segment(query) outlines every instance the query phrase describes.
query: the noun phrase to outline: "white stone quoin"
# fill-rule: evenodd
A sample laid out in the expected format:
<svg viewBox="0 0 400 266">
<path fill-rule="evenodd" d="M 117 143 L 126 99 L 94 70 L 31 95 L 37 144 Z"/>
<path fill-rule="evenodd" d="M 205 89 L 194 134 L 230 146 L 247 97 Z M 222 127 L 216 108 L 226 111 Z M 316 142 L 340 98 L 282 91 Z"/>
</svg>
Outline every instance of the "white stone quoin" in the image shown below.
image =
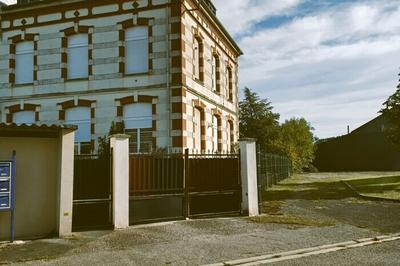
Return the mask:
<svg viewBox="0 0 400 266">
<path fill-rule="evenodd" d="M 110 137 L 110 144 L 112 149 L 113 165 L 112 173 L 113 175 L 113 223 L 115 229 L 123 229 L 129 227 L 129 136 L 122 134 L 117 134 Z"/>
<path fill-rule="evenodd" d="M 256 148 L 256 143 L 254 139 L 242 139 L 244 140 L 239 140 L 240 146 L 241 173 L 242 189 L 242 212 L 247 214 L 247 212 L 249 216 L 255 216 L 259 215 L 258 195 L 257 176 L 257 171 Z"/>
</svg>

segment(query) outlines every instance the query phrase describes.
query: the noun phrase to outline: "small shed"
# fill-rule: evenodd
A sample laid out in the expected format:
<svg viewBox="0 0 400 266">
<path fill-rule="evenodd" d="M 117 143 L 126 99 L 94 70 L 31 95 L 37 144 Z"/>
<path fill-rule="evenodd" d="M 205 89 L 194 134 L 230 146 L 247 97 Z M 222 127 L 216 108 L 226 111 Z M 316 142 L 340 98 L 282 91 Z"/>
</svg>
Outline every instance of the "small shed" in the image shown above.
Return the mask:
<svg viewBox="0 0 400 266">
<path fill-rule="evenodd" d="M 73 180 L 74 136 L 75 126 L 38 124 L 28 125 L 21 125 L 0 123 L 0 160 L 9 160 L 14 150 L 16 154 L 15 217 L 15 231 L 16 239 L 26 239 L 39 238 L 51 235 L 64 236 L 71 233 L 72 225 Z M 10 214 L 6 212 L 0 212 L 0 240 L 8 240 L 10 236 Z"/>
</svg>

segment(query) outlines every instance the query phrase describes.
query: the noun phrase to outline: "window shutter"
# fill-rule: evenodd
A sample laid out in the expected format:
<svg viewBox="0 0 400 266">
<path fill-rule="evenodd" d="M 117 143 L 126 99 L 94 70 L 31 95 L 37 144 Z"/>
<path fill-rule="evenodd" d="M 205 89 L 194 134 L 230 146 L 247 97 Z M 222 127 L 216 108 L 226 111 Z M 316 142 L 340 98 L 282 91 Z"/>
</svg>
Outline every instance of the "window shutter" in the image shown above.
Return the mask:
<svg viewBox="0 0 400 266">
<path fill-rule="evenodd" d="M 143 27 L 135 27 L 127 29 L 125 33 L 125 70 L 127 74 L 140 73 L 148 72 L 148 62 L 149 58 L 148 45 L 148 27 L 147 26 Z"/>
<path fill-rule="evenodd" d="M 76 132 L 75 130 L 75 142 L 90 142 L 91 138 L 91 112 L 89 107 L 76 107 L 68 109 L 65 112 L 65 124 L 75 125 L 79 127 L 78 128 Z"/>
<path fill-rule="evenodd" d="M 68 57 L 67 62 L 68 66 L 68 79 L 81 78 L 88 77 L 88 36 L 85 34 L 78 34 L 68 37 Z"/>
<path fill-rule="evenodd" d="M 13 123 L 20 124 L 25 124 L 30 125 L 35 123 L 35 112 L 33 111 L 19 111 L 21 112 L 14 113 L 13 116 Z"/>
<path fill-rule="evenodd" d="M 33 65 L 34 61 L 33 56 L 34 58 L 33 49 L 33 42 L 21 42 L 16 45 L 16 55 L 15 59 L 16 63 L 15 68 L 15 80 L 16 84 L 32 83 L 33 81 Z"/>
</svg>

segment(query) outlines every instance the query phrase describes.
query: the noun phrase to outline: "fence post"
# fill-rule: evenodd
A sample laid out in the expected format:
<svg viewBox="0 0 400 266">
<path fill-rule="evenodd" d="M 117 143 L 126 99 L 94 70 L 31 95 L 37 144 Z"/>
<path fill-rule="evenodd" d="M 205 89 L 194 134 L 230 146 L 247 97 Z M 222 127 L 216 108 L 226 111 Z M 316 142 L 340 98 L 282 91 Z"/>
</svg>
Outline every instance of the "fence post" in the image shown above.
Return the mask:
<svg viewBox="0 0 400 266">
<path fill-rule="evenodd" d="M 59 145 L 60 147 L 60 151 L 59 164 L 60 170 L 58 178 L 58 195 L 57 218 L 57 226 L 58 236 L 62 237 L 70 235 L 72 231 L 73 199 L 73 189 L 74 167 L 74 144 L 75 132 L 67 130 L 62 130 L 59 137 L 60 139 Z"/>
<path fill-rule="evenodd" d="M 115 229 L 121 229 L 129 227 L 129 136 L 122 134 L 117 134 L 110 136 L 110 144 L 112 151 L 112 176 L 113 184 L 112 182 L 113 194 L 113 223 Z"/>
<path fill-rule="evenodd" d="M 254 216 L 259 215 L 258 197 L 257 174 L 256 146 L 254 139 L 243 139 L 239 140 L 240 148 L 241 173 L 242 185 L 242 212 L 247 214 L 250 216 Z"/>
</svg>

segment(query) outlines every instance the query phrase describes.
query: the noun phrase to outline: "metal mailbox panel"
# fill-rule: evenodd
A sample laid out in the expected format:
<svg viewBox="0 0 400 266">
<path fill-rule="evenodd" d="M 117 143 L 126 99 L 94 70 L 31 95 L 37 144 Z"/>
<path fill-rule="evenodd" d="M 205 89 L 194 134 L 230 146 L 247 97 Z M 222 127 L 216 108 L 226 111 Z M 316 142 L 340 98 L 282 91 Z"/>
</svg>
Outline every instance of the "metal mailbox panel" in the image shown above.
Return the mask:
<svg viewBox="0 0 400 266">
<path fill-rule="evenodd" d="M 9 194 L 0 194 L 0 209 L 6 209 L 10 208 L 10 201 Z"/>
<path fill-rule="evenodd" d="M 10 178 L 11 176 L 11 163 L 7 162 L 0 162 L 0 178 Z"/>
<path fill-rule="evenodd" d="M 10 192 L 10 180 L 0 180 L 0 193 L 6 192 Z"/>
</svg>

